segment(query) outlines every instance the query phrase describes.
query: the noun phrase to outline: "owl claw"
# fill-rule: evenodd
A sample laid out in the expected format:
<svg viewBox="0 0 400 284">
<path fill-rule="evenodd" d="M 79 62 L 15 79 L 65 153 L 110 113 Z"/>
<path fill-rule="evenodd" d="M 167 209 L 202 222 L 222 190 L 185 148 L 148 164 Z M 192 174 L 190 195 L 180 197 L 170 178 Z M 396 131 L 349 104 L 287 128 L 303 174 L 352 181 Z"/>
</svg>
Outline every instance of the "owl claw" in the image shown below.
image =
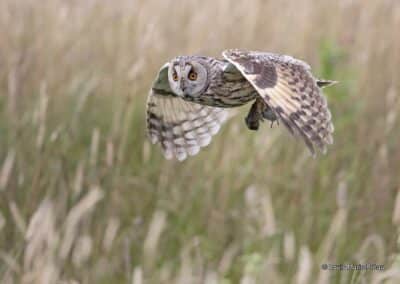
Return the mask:
<svg viewBox="0 0 400 284">
<path fill-rule="evenodd" d="M 264 118 L 273 122 L 278 119 L 277 118 L 277 117 L 274 112 L 271 108 L 267 106 L 262 112 L 262 115 Z"/>
<path fill-rule="evenodd" d="M 275 120 L 276 121 L 278 126 L 279 126 L 279 119 L 278 121 L 277 117 L 274 112 L 270 107 L 266 106 L 262 112 L 262 115 L 264 119 L 271 121 L 270 128 L 272 128 L 274 124 Z"/>
<path fill-rule="evenodd" d="M 278 127 L 279 125 L 279 120 L 275 119 L 277 120 L 272 120 L 270 126 L 270 128 L 272 128 L 274 124 L 275 121 Z"/>
<path fill-rule="evenodd" d="M 270 128 L 272 128 L 274 124 L 275 120 L 279 127 L 279 122 L 278 118 L 273 110 L 267 105 L 266 105 L 264 101 L 260 99 L 257 99 L 253 104 L 250 109 L 248 114 L 245 120 L 247 127 L 251 130 L 258 130 L 260 121 L 262 121 L 265 119 L 271 121 Z"/>
</svg>

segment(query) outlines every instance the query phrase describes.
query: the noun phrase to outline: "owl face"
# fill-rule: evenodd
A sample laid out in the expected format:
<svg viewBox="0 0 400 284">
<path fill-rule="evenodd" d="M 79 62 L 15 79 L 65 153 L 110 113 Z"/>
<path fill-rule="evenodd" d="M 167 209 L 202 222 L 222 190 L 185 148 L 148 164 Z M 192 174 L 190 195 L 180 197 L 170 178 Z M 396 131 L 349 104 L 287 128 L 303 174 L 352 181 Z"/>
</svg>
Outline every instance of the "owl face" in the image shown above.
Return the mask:
<svg viewBox="0 0 400 284">
<path fill-rule="evenodd" d="M 168 78 L 171 90 L 179 96 L 186 97 L 195 97 L 200 96 L 202 92 L 206 89 L 207 85 L 208 77 L 208 71 L 202 62 L 194 60 L 193 58 L 178 57 L 170 63 L 168 71 Z"/>
</svg>

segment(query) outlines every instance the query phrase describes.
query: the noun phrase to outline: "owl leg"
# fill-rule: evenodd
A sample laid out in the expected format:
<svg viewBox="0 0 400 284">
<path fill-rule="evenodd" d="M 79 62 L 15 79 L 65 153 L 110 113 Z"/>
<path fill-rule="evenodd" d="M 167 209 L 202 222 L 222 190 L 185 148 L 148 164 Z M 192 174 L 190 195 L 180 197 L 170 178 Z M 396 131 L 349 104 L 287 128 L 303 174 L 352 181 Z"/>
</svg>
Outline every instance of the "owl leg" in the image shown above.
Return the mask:
<svg viewBox="0 0 400 284">
<path fill-rule="evenodd" d="M 271 123 L 270 127 L 272 128 L 275 121 L 277 122 L 277 123 L 279 127 L 279 121 L 277 117 L 274 112 L 268 105 L 264 104 L 264 110 L 263 108 L 262 114 L 263 118 L 267 119 L 267 120 L 271 121 Z"/>
<path fill-rule="evenodd" d="M 262 119 L 265 119 L 271 121 L 271 123 L 270 127 L 272 128 L 275 121 L 279 126 L 279 122 L 278 118 L 275 113 L 261 98 L 257 98 L 256 100 L 251 107 L 247 116 L 245 119 L 246 124 L 250 130 L 258 130 L 259 126 L 259 122 L 264 120 Z"/>
<path fill-rule="evenodd" d="M 252 105 L 250 109 L 248 114 L 245 119 L 245 122 L 247 126 L 250 130 L 258 130 L 260 119 L 262 122 L 263 118 L 262 111 L 264 107 L 263 104 L 262 100 L 258 99 L 256 99 L 256 100 Z"/>
</svg>

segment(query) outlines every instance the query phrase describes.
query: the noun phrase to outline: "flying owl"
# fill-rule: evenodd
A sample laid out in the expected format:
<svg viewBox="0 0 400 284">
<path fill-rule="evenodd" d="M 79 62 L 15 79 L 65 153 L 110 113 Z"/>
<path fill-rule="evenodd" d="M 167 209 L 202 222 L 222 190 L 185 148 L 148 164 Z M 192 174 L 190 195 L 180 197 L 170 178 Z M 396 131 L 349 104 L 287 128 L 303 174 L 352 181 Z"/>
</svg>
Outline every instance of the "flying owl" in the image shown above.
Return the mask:
<svg viewBox="0 0 400 284">
<path fill-rule="evenodd" d="M 164 156 L 168 159 L 175 158 L 181 161 L 196 154 L 211 142 L 212 136 L 216 134 L 228 117 L 227 109 L 241 106 L 248 103 L 253 102 L 245 119 L 245 123 L 250 130 L 258 130 L 261 121 L 265 119 L 274 122 L 281 122 L 292 134 L 301 137 L 314 157 L 317 149 L 325 154 L 327 145 L 333 143 L 332 134 L 334 130 L 326 99 L 323 95 L 321 89 L 336 82 L 327 80 L 318 80 L 312 75 L 310 66 L 306 63 L 290 56 L 262 52 L 239 50 L 235 49 L 223 51 L 223 59 L 200 56 L 179 56 L 162 66 L 150 91 L 147 103 L 147 128 L 151 143 L 160 143 Z"/>
</svg>

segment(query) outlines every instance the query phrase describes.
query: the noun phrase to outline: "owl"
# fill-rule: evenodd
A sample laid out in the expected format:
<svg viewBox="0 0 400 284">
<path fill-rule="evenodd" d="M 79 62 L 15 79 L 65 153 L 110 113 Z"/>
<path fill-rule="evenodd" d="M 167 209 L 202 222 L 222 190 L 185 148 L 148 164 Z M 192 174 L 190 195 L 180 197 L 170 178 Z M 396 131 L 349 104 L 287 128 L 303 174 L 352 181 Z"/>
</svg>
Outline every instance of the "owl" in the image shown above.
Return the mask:
<svg viewBox="0 0 400 284">
<path fill-rule="evenodd" d="M 159 143 L 166 159 L 176 158 L 181 161 L 196 154 L 211 142 L 212 137 L 218 132 L 221 126 L 228 119 L 228 109 L 242 106 L 248 103 L 253 102 L 245 119 L 245 123 L 250 130 L 258 130 L 261 122 L 266 120 L 283 124 L 293 135 L 301 138 L 314 157 L 317 149 L 325 154 L 327 145 L 332 144 L 333 140 L 332 134 L 334 130 L 326 99 L 322 93 L 322 88 L 334 84 L 336 81 L 318 80 L 312 75 L 310 66 L 306 63 L 290 56 L 263 52 L 233 49 L 222 52 L 223 59 L 200 56 L 179 56 L 162 66 L 151 88 L 147 103 L 147 124 L 148 136 L 153 144 Z"/>
</svg>

